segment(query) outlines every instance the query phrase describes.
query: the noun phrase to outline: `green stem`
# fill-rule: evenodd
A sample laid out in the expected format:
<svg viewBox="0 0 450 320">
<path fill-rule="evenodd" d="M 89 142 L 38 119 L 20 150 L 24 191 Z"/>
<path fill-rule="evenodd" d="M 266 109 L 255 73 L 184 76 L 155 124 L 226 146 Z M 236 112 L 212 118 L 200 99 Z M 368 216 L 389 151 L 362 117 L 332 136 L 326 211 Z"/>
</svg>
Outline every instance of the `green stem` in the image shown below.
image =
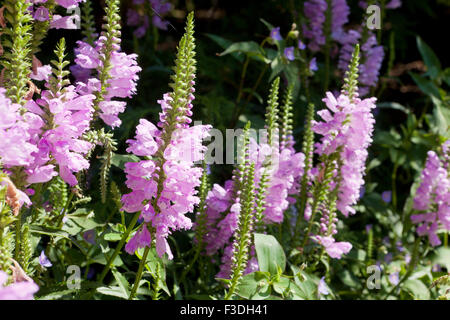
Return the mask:
<svg viewBox="0 0 450 320">
<path fill-rule="evenodd" d="M 139 267 L 134 284 L 131 292 L 130 293 L 129 300 L 133 300 L 136 294 L 137 290 L 139 286 L 139 283 L 142 277 L 143 270 L 146 263 L 147 257 L 149 253 L 150 249 L 151 248 L 147 246 L 145 249 L 144 253 L 140 262 Z"/>
<path fill-rule="evenodd" d="M 394 210 L 396 209 L 397 205 L 397 200 L 396 183 L 398 167 L 398 163 L 396 162 L 395 161 L 391 179 L 392 177 L 392 203 Z"/>
<path fill-rule="evenodd" d="M 15 227 L 15 256 L 14 254 L 15 260 L 18 260 L 19 259 L 20 251 L 21 235 L 22 235 L 21 231 L 22 227 L 22 213 L 23 212 L 19 211 L 16 222 Z"/>
<path fill-rule="evenodd" d="M 109 259 L 105 267 L 102 272 L 98 281 L 101 282 L 103 281 L 106 275 L 110 269 L 113 262 L 119 253 L 126 241 L 129 235 L 133 229 L 139 218 L 141 212 L 137 212 L 134 216 L 132 220 L 126 230 L 119 243 L 116 247 L 115 250 L 112 255 Z"/>
<path fill-rule="evenodd" d="M 197 260 L 200 254 L 201 248 L 202 247 L 198 246 L 196 247 L 196 251 L 193 258 L 189 264 L 184 270 L 178 281 L 180 283 L 182 283 L 184 279 L 188 273 L 190 271 Z"/>
<path fill-rule="evenodd" d="M 244 84 L 247 71 L 249 63 L 250 60 L 248 55 L 247 55 L 243 66 L 243 70 L 242 70 L 240 82 L 238 95 L 236 101 L 236 105 L 239 103 L 242 97 Z"/>
</svg>

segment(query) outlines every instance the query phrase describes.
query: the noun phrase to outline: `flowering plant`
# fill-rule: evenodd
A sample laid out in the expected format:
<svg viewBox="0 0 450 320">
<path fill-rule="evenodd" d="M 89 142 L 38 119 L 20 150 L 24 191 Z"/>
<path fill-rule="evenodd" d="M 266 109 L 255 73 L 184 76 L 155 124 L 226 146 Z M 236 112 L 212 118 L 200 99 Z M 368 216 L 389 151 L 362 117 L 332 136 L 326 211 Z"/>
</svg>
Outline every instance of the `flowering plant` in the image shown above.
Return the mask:
<svg viewBox="0 0 450 320">
<path fill-rule="evenodd" d="M 419 37 L 415 39 L 422 62 L 405 66 L 396 60 L 395 34 L 386 35 L 402 5 L 401 1 L 360 1 L 355 8 L 346 0 L 309 0 L 291 3 L 289 29 L 274 16 L 254 23 L 260 43 L 230 34 L 237 42 L 212 33 L 208 21 L 232 21 L 219 10 L 204 10 L 187 0 L 185 8 L 175 1 L 65 0 L 3 0 L 0 15 L 0 300 L 63 299 L 235 299 L 275 299 L 298 300 L 355 298 L 370 299 L 448 299 L 450 196 L 449 69 L 444 68 L 433 50 Z M 410 72 L 407 77 L 419 98 L 404 102 L 385 102 L 408 89 L 400 75 L 416 67 L 427 73 Z M 370 28 L 370 7 L 379 7 L 386 29 Z M 381 278 L 369 284 L 370 269 L 382 272 Z M 74 283 L 65 275 L 74 271 L 78 277 Z M 400 112 L 394 122 L 386 112 Z"/>
</svg>

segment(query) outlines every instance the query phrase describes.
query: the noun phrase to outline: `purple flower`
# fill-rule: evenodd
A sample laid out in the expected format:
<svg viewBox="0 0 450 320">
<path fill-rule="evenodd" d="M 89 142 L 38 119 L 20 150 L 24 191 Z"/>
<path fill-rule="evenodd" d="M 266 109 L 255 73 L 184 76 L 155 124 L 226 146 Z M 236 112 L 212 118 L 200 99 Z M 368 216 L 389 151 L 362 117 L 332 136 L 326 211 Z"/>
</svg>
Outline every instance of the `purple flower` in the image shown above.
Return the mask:
<svg viewBox="0 0 450 320">
<path fill-rule="evenodd" d="M 281 41 L 282 39 L 281 35 L 280 34 L 280 27 L 276 27 L 272 29 L 270 33 L 270 37 L 274 40 L 277 41 Z"/>
<path fill-rule="evenodd" d="M 325 277 L 322 277 L 319 282 L 318 287 L 318 292 L 323 295 L 328 295 L 329 293 L 325 280 Z"/>
<path fill-rule="evenodd" d="M 372 224 L 367 224 L 365 228 L 366 232 L 367 233 L 368 233 L 372 230 L 373 226 Z"/>
<path fill-rule="evenodd" d="M 33 17 L 35 19 L 38 21 L 47 21 L 49 18 L 49 13 L 48 9 L 42 6 L 41 6 L 35 10 Z"/>
<path fill-rule="evenodd" d="M 326 39 L 326 35 L 324 35 L 324 24 L 326 20 L 327 1 L 323 0 L 307 0 L 304 5 L 304 16 L 308 19 L 308 23 L 303 26 L 305 38 L 310 39 L 309 48 L 313 51 L 319 51 L 322 46 L 325 45 Z M 348 22 L 348 17 L 350 13 L 350 10 L 347 4 L 346 0 L 331 0 L 331 24 L 332 36 L 335 40 L 343 33 L 343 25 Z"/>
<path fill-rule="evenodd" d="M 434 264 L 432 268 L 432 271 L 435 272 L 440 272 L 442 271 L 442 267 L 438 264 Z"/>
<path fill-rule="evenodd" d="M 407 253 L 404 258 L 405 259 L 405 263 L 408 264 L 410 263 L 411 259 L 411 255 L 408 253 Z"/>
<path fill-rule="evenodd" d="M 96 243 L 96 233 L 94 228 L 83 233 L 83 239 L 87 242 L 93 245 L 97 244 Z"/>
<path fill-rule="evenodd" d="M 304 50 L 306 49 L 306 45 L 300 40 L 298 40 L 298 47 L 300 50 Z"/>
<path fill-rule="evenodd" d="M 377 44 L 376 36 L 371 32 L 369 32 L 367 40 L 361 47 L 361 58 L 363 62 L 359 67 L 359 81 L 361 85 L 360 92 L 360 96 L 364 96 L 369 92 L 369 88 L 373 87 L 377 84 L 379 73 L 384 57 L 384 50 L 382 46 Z M 356 30 L 350 30 L 347 32 L 339 32 L 335 37 L 337 41 L 341 43 L 342 47 L 340 53 L 338 64 L 338 68 L 343 71 L 346 71 L 351 58 L 354 47 L 361 37 L 361 33 Z"/>
<path fill-rule="evenodd" d="M 39 258 L 39 264 L 42 266 L 47 268 L 52 266 L 52 264 L 51 262 L 45 254 L 44 250 L 42 250 L 40 255 Z"/>
<path fill-rule="evenodd" d="M 118 115 L 125 111 L 126 102 L 113 100 L 113 98 L 129 98 L 136 93 L 137 86 L 138 74 L 142 69 L 137 64 L 137 54 L 127 54 L 120 51 L 120 46 L 116 45 L 115 49 L 111 54 L 111 60 L 110 58 L 111 67 L 109 71 L 108 88 L 105 96 L 105 100 L 99 103 L 100 117 L 106 124 L 114 128 L 120 126 L 121 122 Z M 100 58 L 102 54 L 105 39 L 102 35 L 96 42 L 95 48 L 81 40 L 77 42 L 78 47 L 75 50 L 76 57 L 75 61 L 78 67 L 77 73 L 85 79 L 79 79 L 78 90 L 82 91 L 86 94 L 93 94 L 100 90 L 100 83 L 99 79 L 90 77 L 91 69 L 97 69 L 101 67 L 101 62 Z M 82 72 L 83 69 L 88 71 L 85 73 Z"/>
<path fill-rule="evenodd" d="M 320 50 L 320 47 L 324 45 L 326 39 L 323 33 L 323 26 L 326 19 L 325 15 L 327 8 L 327 2 L 324 0 L 309 0 L 304 3 L 304 14 L 307 19 L 309 23 L 303 26 L 304 34 L 305 38 L 310 40 L 308 46 L 312 51 L 316 51 Z"/>
<path fill-rule="evenodd" d="M 390 191 L 386 191 L 382 192 L 381 196 L 382 200 L 386 203 L 390 203 L 392 198 L 392 191 L 388 190 Z"/>
<path fill-rule="evenodd" d="M 391 273 L 388 278 L 390 283 L 395 286 L 399 283 L 399 272 L 393 272 L 395 273 Z"/>
<path fill-rule="evenodd" d="M 391 0 L 390 2 L 386 4 L 385 8 L 390 9 L 394 9 L 399 8 L 402 4 L 401 0 Z"/>
<path fill-rule="evenodd" d="M 315 57 L 313 57 L 310 62 L 309 64 L 309 68 L 310 72 L 313 72 L 318 70 L 317 61 Z"/>
<path fill-rule="evenodd" d="M 364 196 L 366 189 L 363 185 L 362 187 L 361 185 L 359 195 L 359 199 L 362 199 Z"/>
<path fill-rule="evenodd" d="M 292 46 L 290 47 L 288 47 L 284 49 L 284 56 L 290 61 L 291 61 L 295 60 L 294 51 L 294 47 Z"/>
<path fill-rule="evenodd" d="M 424 170 L 421 175 L 421 183 L 416 191 L 414 199 L 414 209 L 423 212 L 411 216 L 412 222 L 419 225 L 416 232 L 421 236 L 427 235 L 432 246 L 439 246 L 441 242 L 437 234 L 439 226 L 448 231 L 450 230 L 450 179 L 447 173 L 449 164 L 446 159 L 441 161 L 435 152 L 429 151 Z"/>
</svg>

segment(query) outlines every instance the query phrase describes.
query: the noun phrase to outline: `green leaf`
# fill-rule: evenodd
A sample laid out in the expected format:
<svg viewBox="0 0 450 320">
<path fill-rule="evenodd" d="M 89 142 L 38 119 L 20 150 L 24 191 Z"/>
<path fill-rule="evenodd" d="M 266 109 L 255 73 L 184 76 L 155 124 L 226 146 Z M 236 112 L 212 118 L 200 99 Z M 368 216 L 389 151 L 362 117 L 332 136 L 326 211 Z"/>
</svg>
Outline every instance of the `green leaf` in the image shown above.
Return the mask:
<svg viewBox="0 0 450 320">
<path fill-rule="evenodd" d="M 94 229 L 97 227 L 105 225 L 94 221 L 94 217 L 89 217 L 88 219 L 88 215 L 84 215 L 72 214 L 71 215 L 67 215 L 68 219 L 67 220 L 64 224 L 62 228 L 63 231 L 65 231 L 71 235 L 76 235 L 80 233 L 89 230 Z"/>
<path fill-rule="evenodd" d="M 128 297 L 130 293 L 129 290 L 129 284 L 125 277 L 119 272 L 115 269 L 113 269 L 112 272 L 114 277 L 122 291 L 124 295 Z"/>
<path fill-rule="evenodd" d="M 33 233 L 41 234 L 51 236 L 64 238 L 70 240 L 70 236 L 67 232 L 57 229 L 53 229 L 48 227 L 36 226 L 30 226 L 30 232 Z"/>
<path fill-rule="evenodd" d="M 259 44 L 253 41 L 249 41 L 245 42 L 240 42 L 234 43 L 228 47 L 225 51 L 220 54 L 220 56 L 222 56 L 236 52 L 241 52 L 246 54 L 251 58 L 266 63 L 270 63 L 271 61 L 265 57 L 265 52 L 260 48 Z"/>
<path fill-rule="evenodd" d="M 273 275 L 276 275 L 278 271 L 279 266 L 284 273 L 286 265 L 286 257 L 283 249 L 276 239 L 276 238 L 270 235 L 255 233 L 254 237 L 255 241 L 255 247 L 260 270 L 264 272 L 268 272 Z"/>
<path fill-rule="evenodd" d="M 360 288 L 361 286 L 361 281 L 354 275 L 348 270 L 344 270 L 338 274 L 338 276 L 343 283 L 349 287 L 354 288 Z"/>
<path fill-rule="evenodd" d="M 407 114 L 411 113 L 409 112 L 411 111 L 402 105 L 396 102 L 383 102 L 381 103 L 377 103 L 377 107 L 383 109 L 392 109 L 401 111 Z"/>
<path fill-rule="evenodd" d="M 284 67 L 284 64 L 281 56 L 277 56 L 276 58 L 272 60 L 271 65 L 272 72 L 268 80 L 268 82 L 272 82 L 272 80 L 282 72 Z"/>
<path fill-rule="evenodd" d="M 409 72 L 409 73 L 415 82 L 424 93 L 430 96 L 435 96 L 436 98 L 440 98 L 440 95 L 438 87 L 431 81 L 424 78 L 425 77 L 419 76 L 419 75 L 412 72 Z"/>
<path fill-rule="evenodd" d="M 290 288 L 291 282 L 288 278 L 284 277 L 280 277 L 278 281 L 273 283 L 272 283 L 274 291 L 281 295 L 285 296 L 285 293 L 289 292 Z"/>
<path fill-rule="evenodd" d="M 104 265 L 106 265 L 106 257 L 104 253 L 100 252 L 90 260 L 92 260 L 92 263 L 98 263 Z M 112 266 L 120 267 L 124 264 L 121 258 L 120 259 L 120 255 L 117 255 L 112 263 Z"/>
<path fill-rule="evenodd" d="M 125 163 L 130 162 L 136 162 L 140 161 L 140 158 L 134 155 L 130 154 L 126 154 L 122 155 L 123 154 L 116 154 L 114 152 L 111 158 L 111 164 L 123 170 L 125 167 Z"/>
<path fill-rule="evenodd" d="M 295 283 L 291 285 L 291 290 L 294 295 L 294 299 L 308 300 L 312 300 L 316 299 L 315 294 L 317 290 L 319 279 L 316 277 L 307 273 L 307 272 L 299 270 L 298 268 L 291 265 L 291 267 L 295 276 L 294 279 Z"/>
<path fill-rule="evenodd" d="M 126 295 L 121 288 L 117 286 L 113 286 L 115 287 L 100 287 L 96 289 L 96 291 L 105 295 L 107 295 L 121 298 L 126 299 L 128 299 L 128 295 Z"/>
<path fill-rule="evenodd" d="M 407 291 L 410 292 L 413 297 L 417 299 L 426 300 L 430 299 L 430 293 L 427 287 L 422 281 L 409 279 L 409 280 L 405 281 L 402 287 L 402 289 Z"/>
<path fill-rule="evenodd" d="M 441 266 L 445 266 L 446 270 L 450 272 L 450 248 L 446 247 L 439 247 L 439 248 L 435 250 L 435 253 L 432 258 L 432 263 L 435 264 L 440 264 Z"/>
<path fill-rule="evenodd" d="M 260 20 L 268 29 L 270 32 L 274 27 L 274 26 L 265 20 L 261 18 L 260 19 Z"/>
<path fill-rule="evenodd" d="M 270 275 L 264 272 L 257 271 L 246 275 L 240 280 L 239 284 L 236 288 L 236 294 L 243 298 L 247 299 L 251 299 L 252 297 L 256 295 L 260 288 L 264 293 L 269 285 L 269 281 Z"/>
<path fill-rule="evenodd" d="M 434 127 L 435 132 L 443 136 L 447 135 L 449 130 L 450 116 L 450 110 L 446 109 L 441 100 L 438 99 L 433 96 L 431 96 L 432 101 L 435 106 L 433 113 L 435 124 L 435 129 Z"/>
<path fill-rule="evenodd" d="M 215 42 L 221 47 L 224 49 L 225 49 L 231 46 L 234 43 L 231 41 L 214 34 L 206 33 L 205 35 L 209 38 Z M 236 59 L 240 62 L 242 63 L 244 62 L 244 58 L 243 56 L 238 54 L 239 53 L 231 53 L 232 57 Z"/>
<path fill-rule="evenodd" d="M 431 48 L 418 36 L 417 36 L 416 40 L 417 44 L 417 46 L 426 65 L 428 69 L 428 73 L 432 79 L 436 79 L 439 75 L 441 71 L 441 64 L 439 60 Z"/>
</svg>

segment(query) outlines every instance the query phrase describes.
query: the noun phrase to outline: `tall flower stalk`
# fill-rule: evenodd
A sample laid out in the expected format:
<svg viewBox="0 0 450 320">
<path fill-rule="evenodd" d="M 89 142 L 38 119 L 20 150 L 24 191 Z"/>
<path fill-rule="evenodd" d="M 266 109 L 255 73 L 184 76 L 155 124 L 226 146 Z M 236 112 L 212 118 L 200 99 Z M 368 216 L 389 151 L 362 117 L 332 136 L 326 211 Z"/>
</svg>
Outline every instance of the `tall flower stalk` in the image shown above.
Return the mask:
<svg viewBox="0 0 450 320">
<path fill-rule="evenodd" d="M 133 191 L 122 197 L 123 209 L 128 212 L 141 212 L 141 216 L 144 221 L 140 226 L 135 234 L 128 242 L 125 248 L 128 253 L 132 254 L 139 248 L 145 248 L 133 288 L 130 294 L 130 300 L 135 296 L 149 250 L 154 245 L 159 256 L 167 255 L 169 259 L 173 258 L 167 239 L 170 233 L 179 229 L 189 229 L 193 226 L 191 220 L 184 215 L 194 210 L 194 206 L 199 204 L 200 200 L 196 195 L 203 169 L 194 165 L 198 161 L 203 160 L 205 148 L 202 144 L 202 140 L 207 136 L 210 127 L 205 125 L 190 126 L 194 96 L 195 75 L 196 69 L 193 13 L 189 13 L 187 20 L 185 32 L 179 44 L 171 85 L 173 92 L 164 95 L 163 100 L 159 100 L 162 110 L 158 124 L 159 129 L 149 121 L 141 118 L 134 140 L 127 140 L 130 146 L 127 151 L 147 158 L 137 163 L 127 163 L 124 168 L 127 175 L 127 186 Z"/>
<path fill-rule="evenodd" d="M 4 4 L 6 8 L 4 16 L 10 27 L 2 29 L 2 32 L 8 35 L 11 47 L 7 50 L 3 56 L 2 63 L 4 67 L 3 81 L 3 85 L 7 90 L 7 95 L 15 103 L 24 104 L 26 94 L 28 90 L 27 85 L 29 80 L 28 76 L 31 70 L 31 44 L 32 36 L 31 32 L 32 28 L 32 17 L 28 10 L 29 4 L 27 0 L 6 0 Z"/>
<path fill-rule="evenodd" d="M 229 282 L 229 289 L 224 299 L 227 300 L 231 299 L 241 279 L 244 272 L 247 267 L 247 263 L 249 259 L 249 252 L 253 234 L 255 197 L 254 196 L 254 176 L 255 164 L 250 161 L 249 146 L 250 142 L 249 137 L 250 121 L 246 126 L 242 137 L 243 143 L 243 148 L 242 152 L 243 162 L 240 167 L 240 171 L 242 179 L 243 187 L 240 194 L 235 203 L 239 205 L 238 224 L 234 241 L 232 245 L 231 272 L 231 278 Z"/>
</svg>

